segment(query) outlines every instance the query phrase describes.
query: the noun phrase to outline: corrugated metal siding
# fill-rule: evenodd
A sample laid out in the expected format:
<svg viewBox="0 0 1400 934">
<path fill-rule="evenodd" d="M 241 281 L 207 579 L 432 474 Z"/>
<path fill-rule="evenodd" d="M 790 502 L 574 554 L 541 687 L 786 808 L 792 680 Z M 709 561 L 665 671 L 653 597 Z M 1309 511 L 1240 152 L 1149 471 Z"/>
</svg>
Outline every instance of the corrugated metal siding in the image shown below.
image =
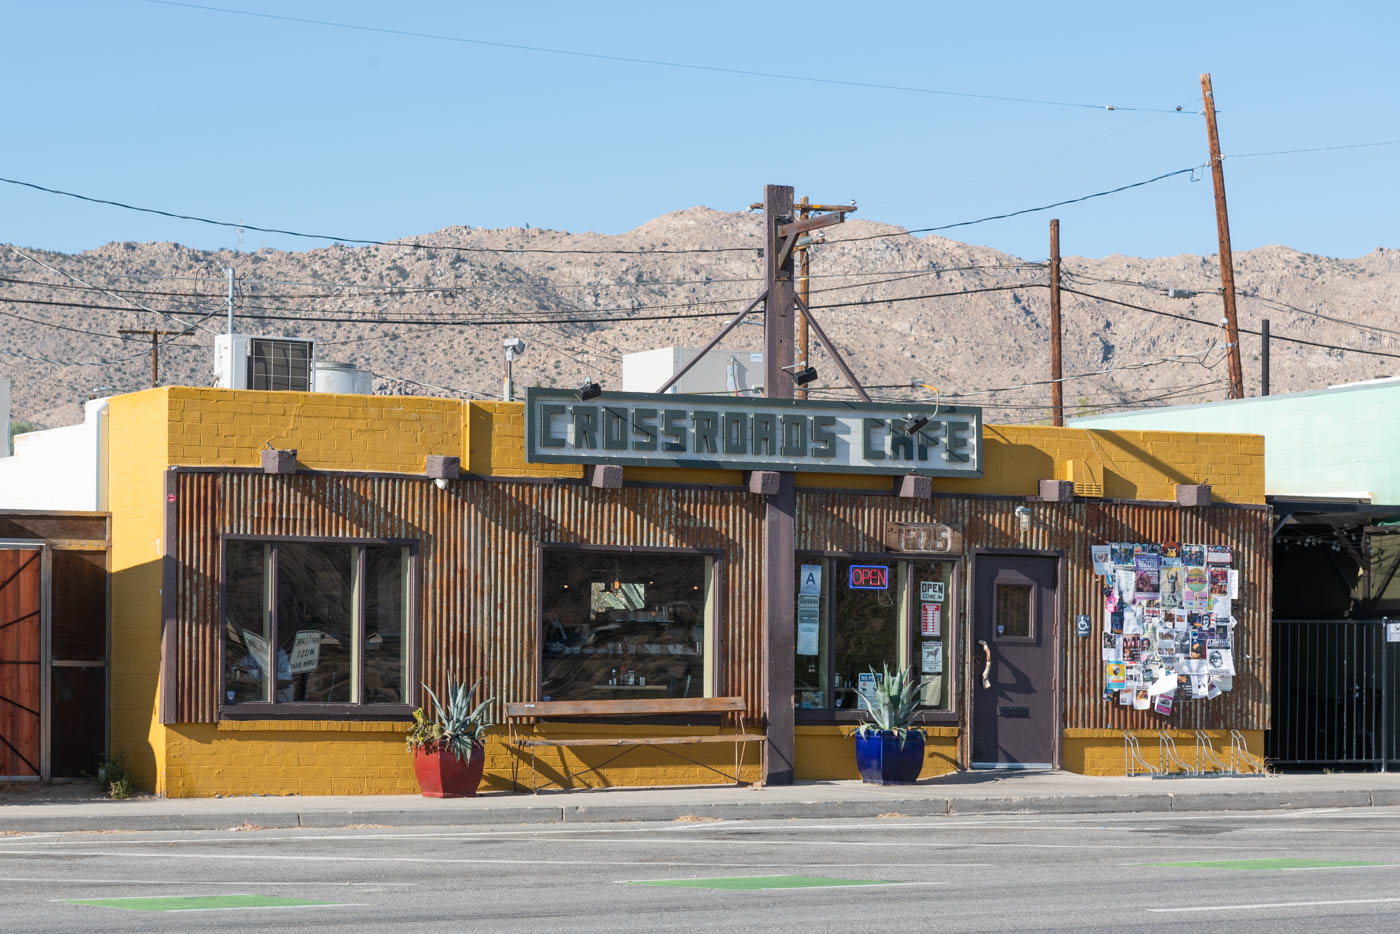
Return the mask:
<svg viewBox="0 0 1400 934">
<path fill-rule="evenodd" d="M 1271 604 L 1271 526 L 1268 508 L 1213 507 L 1201 509 L 1155 504 L 1080 501 L 1068 504 L 1040 503 L 1008 498 L 936 498 L 927 502 L 883 496 L 799 492 L 796 542 L 799 550 L 868 552 L 883 551 L 884 522 L 943 522 L 964 528 L 964 547 L 1064 552 L 1061 628 L 1064 729 L 1267 729 L 1269 725 L 1269 616 Z M 1213 700 L 1184 701 L 1169 718 L 1103 700 L 1104 673 L 1097 636 L 1102 627 L 1103 580 L 1093 574 L 1089 545 L 1119 541 L 1221 544 L 1231 546 L 1241 576 L 1234 688 Z M 970 655 L 970 562 L 964 562 L 958 658 L 964 666 Z M 1075 638 L 1071 621 L 1081 613 L 1092 617 L 1094 638 Z M 1024 504 L 1032 510 L 1032 529 L 1021 534 L 1013 510 Z"/>
<path fill-rule="evenodd" d="M 430 684 L 442 682 L 446 672 L 484 678 L 486 693 L 513 701 L 535 698 L 538 683 L 537 546 L 541 542 L 712 549 L 722 553 L 720 692 L 750 697 L 755 717 L 762 697 L 761 564 L 762 499 L 739 491 L 631 488 L 608 492 L 579 484 L 462 481 L 442 492 L 422 478 L 327 475 L 280 476 L 246 472 L 186 472 L 178 478 L 177 719 L 182 722 L 212 722 L 217 716 L 221 645 L 219 620 L 220 535 L 247 535 L 413 539 L 419 541 L 419 675 Z"/>
<path fill-rule="evenodd" d="M 438 684 L 448 672 L 484 677 L 489 694 L 510 699 L 534 698 L 538 684 L 537 545 L 542 542 L 712 549 L 721 551 L 720 692 L 750 698 L 752 716 L 762 715 L 762 499 L 739 491 L 630 487 L 610 492 L 575 483 L 461 481 L 443 492 L 421 478 L 330 475 L 278 476 L 247 472 L 186 472 L 178 477 L 177 718 L 182 722 L 212 722 L 217 714 L 221 643 L 219 622 L 220 534 L 414 539 L 419 541 L 419 672 L 422 680 Z M 1063 727 L 1075 729 L 1268 728 L 1270 521 L 1266 507 L 1185 509 L 1166 504 L 1099 503 L 1049 504 L 1012 499 L 940 497 L 924 501 L 887 496 L 800 492 L 797 498 L 796 543 L 798 550 L 882 552 L 884 522 L 945 522 L 965 529 L 965 548 L 1060 550 L 1067 556 L 1061 600 Z M 1102 700 L 1103 672 L 1097 638 L 1077 639 L 1067 621 L 1086 613 L 1101 627 L 1103 582 L 1092 574 L 1089 546 L 1097 542 L 1174 541 L 1230 545 L 1242 575 L 1235 688 L 1215 700 L 1185 702 L 1169 720 Z M 962 632 L 956 658 L 966 665 L 970 563 L 963 562 Z M 1034 514 L 1031 530 L 1020 533 L 1013 509 L 1027 504 Z"/>
</svg>

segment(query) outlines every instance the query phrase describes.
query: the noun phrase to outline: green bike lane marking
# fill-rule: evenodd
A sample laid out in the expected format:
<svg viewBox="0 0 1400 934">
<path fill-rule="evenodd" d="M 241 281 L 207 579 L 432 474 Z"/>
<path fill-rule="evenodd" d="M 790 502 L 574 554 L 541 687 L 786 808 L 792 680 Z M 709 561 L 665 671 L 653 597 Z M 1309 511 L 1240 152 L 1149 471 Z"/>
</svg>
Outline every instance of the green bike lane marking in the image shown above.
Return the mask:
<svg viewBox="0 0 1400 934">
<path fill-rule="evenodd" d="M 646 880 L 625 880 L 623 884 L 661 887 L 693 888 L 732 891 L 753 891 L 775 889 L 801 889 L 805 888 L 919 885 L 929 883 L 846 879 L 793 875 L 770 875 L 762 876 Z"/>
<path fill-rule="evenodd" d="M 63 901 L 69 904 L 139 911 L 191 911 L 326 907 L 344 907 L 347 903 L 335 903 L 299 898 L 242 894 L 203 896 L 161 896 L 88 899 L 68 899 Z"/>
<path fill-rule="evenodd" d="M 1400 865 L 1392 862 L 1382 862 L 1296 858 L 1255 858 L 1249 859 L 1197 861 L 1165 862 L 1146 864 L 1156 867 L 1203 868 L 1207 869 L 1268 870 L 1289 870 L 1335 868 L 1380 867 Z"/>
</svg>

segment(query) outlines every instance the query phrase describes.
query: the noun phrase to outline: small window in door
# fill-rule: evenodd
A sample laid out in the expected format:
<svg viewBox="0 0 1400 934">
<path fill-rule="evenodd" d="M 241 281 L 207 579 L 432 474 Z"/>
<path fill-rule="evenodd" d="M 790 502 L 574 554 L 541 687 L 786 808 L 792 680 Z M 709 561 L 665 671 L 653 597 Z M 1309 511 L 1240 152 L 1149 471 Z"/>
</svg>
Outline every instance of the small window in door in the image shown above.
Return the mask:
<svg viewBox="0 0 1400 934">
<path fill-rule="evenodd" d="M 997 639 L 1032 639 L 1032 585 L 1017 583 L 999 583 L 995 585 L 994 613 L 995 634 Z"/>
</svg>

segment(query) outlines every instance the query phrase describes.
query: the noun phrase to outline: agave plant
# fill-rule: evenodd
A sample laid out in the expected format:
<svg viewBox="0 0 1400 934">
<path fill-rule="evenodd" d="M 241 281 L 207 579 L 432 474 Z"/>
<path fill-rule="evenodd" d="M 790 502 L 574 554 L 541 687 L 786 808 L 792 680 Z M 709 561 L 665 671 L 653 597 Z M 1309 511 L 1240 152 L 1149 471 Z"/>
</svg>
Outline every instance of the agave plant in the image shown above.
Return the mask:
<svg viewBox="0 0 1400 934">
<path fill-rule="evenodd" d="M 894 733 L 901 748 L 912 731 L 922 733 L 922 728 L 910 726 L 917 712 L 922 684 L 916 678 L 912 667 L 893 674 L 885 663 L 882 677 L 877 675 L 873 698 L 865 694 L 859 695 L 859 707 L 871 718 L 857 727 L 856 731 L 863 739 L 872 731 Z"/>
<path fill-rule="evenodd" d="M 433 751 L 448 748 L 459 761 L 467 761 L 472 755 L 473 747 L 481 743 L 484 733 L 492 724 L 485 716 L 485 710 L 494 699 L 489 698 L 472 707 L 472 699 L 481 682 L 479 678 L 470 688 L 448 675 L 445 708 L 436 694 L 427 684 L 422 685 L 432 700 L 435 716 L 430 720 L 421 707 L 414 711 L 414 721 L 405 738 L 410 751 L 421 748 Z"/>
</svg>

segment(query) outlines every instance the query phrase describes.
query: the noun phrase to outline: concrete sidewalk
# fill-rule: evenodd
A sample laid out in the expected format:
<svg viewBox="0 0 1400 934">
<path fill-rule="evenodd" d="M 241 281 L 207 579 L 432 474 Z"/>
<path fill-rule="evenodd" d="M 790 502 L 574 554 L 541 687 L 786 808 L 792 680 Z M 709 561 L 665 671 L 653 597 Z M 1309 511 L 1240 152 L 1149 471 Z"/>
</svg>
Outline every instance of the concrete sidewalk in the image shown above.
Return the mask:
<svg viewBox="0 0 1400 934">
<path fill-rule="evenodd" d="M 1400 805 L 1400 774 L 1351 774 L 1162 779 L 1092 777 L 1062 772 L 980 773 L 951 774 L 909 786 L 873 786 L 854 781 L 804 783 L 771 787 L 697 786 L 678 788 L 629 788 L 542 792 L 536 795 L 494 791 L 473 799 L 429 799 L 417 796 L 161 798 L 63 800 L 63 791 L 0 796 L 0 832 L 139 830 L 221 830 L 246 824 L 263 828 L 378 826 L 474 826 L 495 824 L 706 819 L 832 819 L 888 816 L 937 817 L 995 814 L 1062 814 L 1194 812 Z"/>
</svg>

